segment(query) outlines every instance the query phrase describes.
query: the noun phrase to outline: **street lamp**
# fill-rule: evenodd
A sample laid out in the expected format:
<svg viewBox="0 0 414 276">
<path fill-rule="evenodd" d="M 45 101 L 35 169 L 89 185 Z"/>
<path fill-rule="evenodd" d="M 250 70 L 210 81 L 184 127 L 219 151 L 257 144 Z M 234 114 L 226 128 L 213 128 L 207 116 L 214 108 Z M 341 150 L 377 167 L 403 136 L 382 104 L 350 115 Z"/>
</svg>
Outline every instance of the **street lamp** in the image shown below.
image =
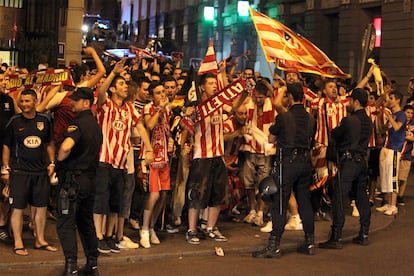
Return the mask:
<svg viewBox="0 0 414 276">
<path fill-rule="evenodd" d="M 214 21 L 215 17 L 215 8 L 211 6 L 205 6 L 204 9 L 204 20 L 210 22 Z"/>
<path fill-rule="evenodd" d="M 249 16 L 249 1 L 238 1 L 237 6 L 238 15 L 241 17 L 245 17 Z"/>
<path fill-rule="evenodd" d="M 212 37 L 214 33 L 214 28 L 216 24 L 216 7 L 212 6 L 204 6 L 204 12 L 203 16 L 204 22 L 203 26 L 205 34 L 207 34 L 207 37 L 205 37 L 203 42 L 207 43 Z"/>
</svg>

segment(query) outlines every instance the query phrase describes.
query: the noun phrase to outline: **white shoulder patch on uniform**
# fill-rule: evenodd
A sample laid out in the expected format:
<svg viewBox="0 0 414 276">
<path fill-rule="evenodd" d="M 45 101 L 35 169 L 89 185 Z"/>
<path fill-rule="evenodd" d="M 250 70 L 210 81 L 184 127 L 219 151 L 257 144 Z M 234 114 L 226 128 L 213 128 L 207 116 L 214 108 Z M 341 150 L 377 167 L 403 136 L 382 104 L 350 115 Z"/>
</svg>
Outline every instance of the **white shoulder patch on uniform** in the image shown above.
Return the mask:
<svg viewBox="0 0 414 276">
<path fill-rule="evenodd" d="M 69 133 L 74 131 L 78 129 L 78 126 L 74 125 L 69 125 L 67 129 L 67 130 Z"/>
</svg>

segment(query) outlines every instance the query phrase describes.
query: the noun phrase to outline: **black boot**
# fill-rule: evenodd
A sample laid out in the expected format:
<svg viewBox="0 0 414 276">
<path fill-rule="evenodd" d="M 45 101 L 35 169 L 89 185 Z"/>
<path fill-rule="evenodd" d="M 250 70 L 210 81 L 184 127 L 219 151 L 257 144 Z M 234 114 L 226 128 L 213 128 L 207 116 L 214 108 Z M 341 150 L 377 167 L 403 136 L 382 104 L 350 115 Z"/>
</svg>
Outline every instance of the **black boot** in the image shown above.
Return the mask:
<svg viewBox="0 0 414 276">
<path fill-rule="evenodd" d="M 252 256 L 256 258 L 278 258 L 282 256 L 279 246 L 280 242 L 280 238 L 275 236 L 270 236 L 269 241 L 268 239 L 268 244 L 264 249 L 252 253 Z"/>
<path fill-rule="evenodd" d="M 78 275 L 77 266 L 77 260 L 71 259 L 66 259 L 65 264 L 65 270 L 63 275 L 65 276 L 69 276 Z"/>
<path fill-rule="evenodd" d="M 365 246 L 367 246 L 369 244 L 368 237 L 369 228 L 367 227 L 361 226 L 360 231 L 358 236 L 352 239 L 352 242 L 358 244 Z"/>
<path fill-rule="evenodd" d="M 342 229 L 332 227 L 330 237 L 328 241 L 321 243 L 319 243 L 319 248 L 330 249 L 342 249 L 343 247 L 343 243 L 341 239 Z"/>
<path fill-rule="evenodd" d="M 88 258 L 87 261 L 86 265 L 79 269 L 78 274 L 79 272 L 79 276 L 87 275 L 94 276 L 99 276 L 99 273 L 97 263 L 97 259 L 95 258 Z"/>
<path fill-rule="evenodd" d="M 312 233 L 313 234 L 306 233 L 305 236 L 305 242 L 301 246 L 297 248 L 297 252 L 309 255 L 314 255 L 315 253 L 314 234 Z"/>
</svg>

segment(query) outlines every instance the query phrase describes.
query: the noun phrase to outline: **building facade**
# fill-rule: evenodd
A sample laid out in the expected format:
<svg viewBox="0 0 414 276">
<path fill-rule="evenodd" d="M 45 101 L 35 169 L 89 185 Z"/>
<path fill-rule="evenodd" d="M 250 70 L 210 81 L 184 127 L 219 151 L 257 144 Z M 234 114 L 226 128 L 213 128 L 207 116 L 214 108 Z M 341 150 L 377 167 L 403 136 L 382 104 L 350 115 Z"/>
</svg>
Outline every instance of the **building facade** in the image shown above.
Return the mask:
<svg viewBox="0 0 414 276">
<path fill-rule="evenodd" d="M 344 71 L 351 74 L 355 82 L 363 72 L 367 70 L 366 57 L 373 57 L 387 75 L 401 85 L 403 91 L 408 78 L 414 75 L 414 0 L 261 0 L 249 0 L 249 4 L 259 11 L 281 22 L 310 40 L 321 49 Z M 202 58 L 205 53 L 209 39 L 212 37 L 218 61 L 231 55 L 238 56 L 250 49 L 249 60 L 243 60 L 241 67 L 248 66 L 265 73 L 269 71 L 258 44 L 254 27 L 250 19 L 239 15 L 237 3 L 246 1 L 228 0 L 205 1 L 201 0 L 122 0 L 121 5 L 122 19 L 133 22 L 137 45 L 144 46 L 149 37 L 154 36 L 175 41 L 184 54 L 186 64 L 193 58 Z M 372 49 L 363 51 L 362 42 L 368 25 L 375 23 L 376 28 L 375 32 L 379 43 Z M 214 7 L 214 19 L 209 21 L 204 20 L 204 7 Z"/>
<path fill-rule="evenodd" d="M 373 57 L 387 75 L 398 82 L 403 90 L 408 78 L 414 75 L 414 0 L 251 0 L 247 1 L 227 0 L 0 0 L 0 59 L 12 65 L 25 66 L 32 70 L 38 65 L 40 55 L 47 55 L 50 66 L 67 65 L 71 59 L 80 60 L 82 18 L 85 13 L 99 13 L 112 20 L 115 24 L 126 21 L 130 24 L 130 42 L 144 48 L 151 37 L 156 37 L 174 42 L 178 49 L 184 53 L 184 65 L 188 66 L 192 60 L 198 60 L 204 57 L 209 40 L 212 38 L 218 60 L 231 56 L 240 56 L 248 50 L 252 53 L 245 59 L 241 59 L 239 69 L 249 66 L 265 74 L 270 72 L 257 39 L 256 33 L 250 18 L 239 14 L 238 5 L 242 2 L 252 6 L 259 11 L 281 22 L 310 40 L 321 49 L 344 71 L 351 74 L 355 82 L 367 66 L 364 56 Z M 373 49 L 363 51 L 362 43 L 368 24 L 376 22 L 378 45 Z M 212 8 L 212 20 L 205 20 L 204 10 L 206 6 Z"/>
<path fill-rule="evenodd" d="M 50 67 L 56 67 L 68 65 L 71 60 L 81 61 L 82 38 L 82 34 L 81 30 L 83 21 L 83 16 L 88 12 L 98 14 L 102 14 L 116 23 L 119 18 L 119 4 L 121 3 L 116 0 L 0 0 L 0 59 L 7 64 L 22 67 L 26 67 L 30 70 L 35 70 L 42 56 L 46 56 Z"/>
</svg>

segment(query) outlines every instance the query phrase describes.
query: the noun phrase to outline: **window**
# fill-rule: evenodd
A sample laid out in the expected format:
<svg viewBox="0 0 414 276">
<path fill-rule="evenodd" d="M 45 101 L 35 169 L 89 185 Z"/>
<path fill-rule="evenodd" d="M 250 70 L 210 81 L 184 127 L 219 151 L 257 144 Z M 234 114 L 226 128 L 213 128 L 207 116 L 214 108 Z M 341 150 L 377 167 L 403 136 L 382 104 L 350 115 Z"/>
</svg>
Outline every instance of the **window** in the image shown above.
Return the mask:
<svg viewBox="0 0 414 276">
<path fill-rule="evenodd" d="M 0 7 L 4 7 L 17 8 L 23 8 L 23 0 L 0 0 Z"/>
</svg>

